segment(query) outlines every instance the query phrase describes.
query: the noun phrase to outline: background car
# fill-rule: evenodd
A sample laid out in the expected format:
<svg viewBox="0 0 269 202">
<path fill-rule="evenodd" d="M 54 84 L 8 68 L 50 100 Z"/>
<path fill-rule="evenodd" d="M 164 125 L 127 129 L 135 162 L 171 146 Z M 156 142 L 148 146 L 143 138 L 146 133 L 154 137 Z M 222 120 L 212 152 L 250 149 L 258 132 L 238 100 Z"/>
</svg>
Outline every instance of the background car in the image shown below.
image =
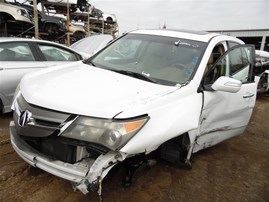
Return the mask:
<svg viewBox="0 0 269 202">
<path fill-rule="evenodd" d="M 54 38 L 58 36 L 58 37 L 65 34 L 66 30 L 66 26 L 65 19 L 63 18 L 46 15 L 46 14 L 38 10 L 38 23 L 39 31 L 41 35 L 45 35 L 43 34 L 49 35 L 49 37 L 54 37 Z M 10 4 L 18 6 L 23 8 L 27 10 L 32 20 L 33 18 L 34 20 L 34 9 L 32 5 L 23 4 L 16 2 L 10 2 Z M 33 28 L 28 31 L 34 31 L 34 26 Z"/>
<path fill-rule="evenodd" d="M 27 10 L 21 7 L 4 2 L 0 2 L 0 25 L 7 23 L 9 21 L 17 21 L 17 23 L 28 24 L 33 25 L 33 22 Z"/>
<path fill-rule="evenodd" d="M 268 97 L 269 93 L 269 52 L 258 50 L 255 51 L 256 58 L 256 62 L 254 70 L 255 76 L 255 80 L 257 84 L 258 92 L 259 93 L 265 93 Z"/>
<path fill-rule="evenodd" d="M 15 38 L 0 38 L 0 114 L 1 112 L 5 113 L 10 111 L 11 104 L 16 87 L 23 76 L 27 73 L 38 70 L 48 67 L 78 61 L 83 59 L 82 55 L 75 51 L 62 45 L 55 43 L 47 41 L 31 39 Z"/>
<path fill-rule="evenodd" d="M 75 22 L 70 22 L 69 26 L 69 30 L 70 34 L 74 41 L 77 41 L 84 38 L 86 36 L 86 32 L 83 26 L 81 25 L 75 24 Z"/>
<path fill-rule="evenodd" d="M 104 35 L 92 35 L 84 38 L 71 45 L 70 47 L 80 53 L 86 57 L 89 57 L 96 53 L 98 51 L 105 47 L 109 42 L 113 40 L 113 38 L 112 36 L 107 34 L 102 34 Z"/>
</svg>

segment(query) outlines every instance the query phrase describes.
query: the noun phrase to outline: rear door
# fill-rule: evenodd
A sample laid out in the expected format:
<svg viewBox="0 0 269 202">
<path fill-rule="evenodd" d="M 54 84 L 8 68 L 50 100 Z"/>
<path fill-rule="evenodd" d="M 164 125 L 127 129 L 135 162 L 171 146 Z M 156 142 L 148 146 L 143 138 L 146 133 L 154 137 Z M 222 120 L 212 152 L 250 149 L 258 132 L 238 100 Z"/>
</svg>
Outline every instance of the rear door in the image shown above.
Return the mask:
<svg viewBox="0 0 269 202">
<path fill-rule="evenodd" d="M 226 52 L 223 56 L 219 58 L 210 70 L 205 74 L 202 85 L 204 90 L 203 91 L 204 100 L 201 118 L 200 133 L 197 139 L 195 149 L 194 147 L 194 152 L 214 145 L 224 140 L 242 133 L 245 129 L 249 121 L 255 104 L 257 87 L 254 81 L 252 74 L 254 62 L 254 47 L 251 45 L 240 45 L 232 48 Z M 239 91 L 235 93 L 220 91 L 215 91 L 211 88 L 212 84 L 221 76 L 223 76 L 232 78 L 242 82 L 242 85 Z"/>
</svg>

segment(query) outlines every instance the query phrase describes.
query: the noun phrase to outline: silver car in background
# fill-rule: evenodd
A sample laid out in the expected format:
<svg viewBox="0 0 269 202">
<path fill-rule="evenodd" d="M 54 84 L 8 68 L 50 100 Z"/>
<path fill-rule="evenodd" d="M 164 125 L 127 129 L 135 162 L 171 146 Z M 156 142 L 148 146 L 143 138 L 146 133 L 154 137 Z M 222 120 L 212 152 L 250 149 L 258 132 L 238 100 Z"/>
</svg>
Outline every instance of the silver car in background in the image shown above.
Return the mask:
<svg viewBox="0 0 269 202">
<path fill-rule="evenodd" d="M 12 38 L 0 38 L 0 113 L 6 113 L 11 111 L 11 104 L 15 90 L 22 77 L 27 73 L 39 70 L 47 67 L 64 64 L 81 60 L 83 59 L 82 55 L 75 51 L 62 45 L 48 41 L 38 40 L 34 39 Z"/>
</svg>

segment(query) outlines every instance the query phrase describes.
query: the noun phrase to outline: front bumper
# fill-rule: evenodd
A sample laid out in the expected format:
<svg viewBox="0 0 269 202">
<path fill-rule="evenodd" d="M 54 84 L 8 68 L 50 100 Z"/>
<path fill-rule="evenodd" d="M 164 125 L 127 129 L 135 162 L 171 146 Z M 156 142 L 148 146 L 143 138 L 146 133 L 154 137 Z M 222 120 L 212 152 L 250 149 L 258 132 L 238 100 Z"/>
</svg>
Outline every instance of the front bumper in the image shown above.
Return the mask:
<svg viewBox="0 0 269 202">
<path fill-rule="evenodd" d="M 88 165 L 84 165 L 87 163 L 79 163 L 71 164 L 56 160 L 54 160 L 50 159 L 41 153 L 36 150 L 32 148 L 21 139 L 16 132 L 14 121 L 10 122 L 10 137 L 12 146 L 19 156 L 31 165 L 39 168 L 52 174 L 70 181 L 78 183 L 83 180 L 86 176 L 89 169 L 94 160 L 88 162 L 87 161 Z"/>
<path fill-rule="evenodd" d="M 20 138 L 16 131 L 14 121 L 10 121 L 10 137 L 12 146 L 19 156 L 31 165 L 37 167 L 54 175 L 65 179 L 74 182 L 74 188 L 79 190 L 85 194 L 89 192 L 89 191 L 98 190 L 99 184 L 113 166 L 117 164 L 119 161 L 123 161 L 127 156 L 127 154 L 111 151 L 105 154 L 102 154 L 96 159 L 87 158 L 83 160 L 73 164 L 68 163 L 57 160 L 51 159 L 46 156 L 28 145 L 25 141 Z"/>
</svg>

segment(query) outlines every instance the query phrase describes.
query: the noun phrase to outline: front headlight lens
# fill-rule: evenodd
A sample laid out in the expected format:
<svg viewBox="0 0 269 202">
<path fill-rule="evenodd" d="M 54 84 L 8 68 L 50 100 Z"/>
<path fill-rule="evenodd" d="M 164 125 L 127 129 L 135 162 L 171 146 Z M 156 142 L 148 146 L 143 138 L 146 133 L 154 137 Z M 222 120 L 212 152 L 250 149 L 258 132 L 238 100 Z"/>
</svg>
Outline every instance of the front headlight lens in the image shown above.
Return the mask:
<svg viewBox="0 0 269 202">
<path fill-rule="evenodd" d="M 22 10 L 18 9 L 17 12 L 18 15 L 22 15 Z"/>
<path fill-rule="evenodd" d="M 97 143 L 107 147 L 112 150 L 116 150 L 124 145 L 144 126 L 147 121 L 149 117 L 145 116 L 145 117 L 128 120 L 112 120 L 83 117 L 80 117 L 71 124 L 62 134 L 62 136 L 74 139 L 77 139 L 89 142 Z"/>
<path fill-rule="evenodd" d="M 18 9 L 17 11 L 18 15 L 25 16 L 23 17 L 29 18 L 29 17 L 26 11 L 22 9 Z"/>
</svg>

